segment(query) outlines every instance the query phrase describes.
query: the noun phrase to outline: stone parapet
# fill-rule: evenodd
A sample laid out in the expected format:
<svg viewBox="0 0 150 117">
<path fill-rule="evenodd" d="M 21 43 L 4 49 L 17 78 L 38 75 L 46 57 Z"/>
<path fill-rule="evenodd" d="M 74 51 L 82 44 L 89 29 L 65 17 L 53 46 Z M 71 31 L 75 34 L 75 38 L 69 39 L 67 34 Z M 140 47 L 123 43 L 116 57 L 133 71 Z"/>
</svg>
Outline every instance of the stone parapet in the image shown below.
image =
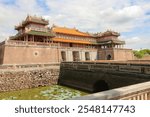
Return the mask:
<svg viewBox="0 0 150 117">
<path fill-rule="evenodd" d="M 133 61 L 103 61 L 97 62 L 99 61 L 92 62 L 92 61 L 90 62 L 64 62 L 60 65 L 64 68 L 62 69 L 82 70 L 87 71 L 95 71 L 99 70 L 106 71 L 117 71 L 131 73 L 149 74 L 150 74 L 150 66 L 149 61 L 139 61 L 141 62 Z"/>
<path fill-rule="evenodd" d="M 6 41 L 1 44 L 5 44 L 5 46 L 21 47 L 36 47 L 34 46 L 38 47 L 51 48 L 63 49 L 70 50 L 76 49 L 74 50 L 78 49 L 83 50 L 81 49 L 97 50 L 96 47 L 92 47 L 94 48 L 90 47 L 86 46 L 88 47 L 66 47 L 62 46 L 58 43 L 53 43 L 39 42 L 34 42 L 24 41 L 20 41 L 8 40 L 10 41 Z"/>
<path fill-rule="evenodd" d="M 26 69 L 27 68 L 29 69 L 32 68 L 30 69 L 35 68 L 43 68 L 50 67 L 54 67 L 54 66 L 59 68 L 60 63 L 48 63 L 50 64 L 46 63 L 48 64 L 44 63 L 46 64 L 14 64 L 10 65 L 12 64 L 8 65 L 0 65 L 0 69 L 3 70 L 8 69 L 12 70 L 13 69 Z"/>
<path fill-rule="evenodd" d="M 77 98 L 74 98 L 74 100 L 150 100 L 150 82 L 143 82 L 145 83 L 141 83 L 137 84 L 124 87 L 117 88 L 112 90 L 105 91 L 96 93 L 81 97 Z"/>
</svg>

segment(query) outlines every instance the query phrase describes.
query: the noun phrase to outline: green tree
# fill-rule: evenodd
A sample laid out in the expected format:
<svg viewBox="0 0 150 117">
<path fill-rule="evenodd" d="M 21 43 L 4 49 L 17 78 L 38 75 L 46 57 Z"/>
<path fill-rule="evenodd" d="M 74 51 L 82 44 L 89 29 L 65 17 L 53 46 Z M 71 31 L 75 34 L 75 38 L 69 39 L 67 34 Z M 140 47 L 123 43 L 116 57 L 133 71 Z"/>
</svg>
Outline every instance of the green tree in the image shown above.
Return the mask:
<svg viewBox="0 0 150 117">
<path fill-rule="evenodd" d="M 133 52 L 135 57 L 136 56 L 137 58 L 141 58 L 145 56 L 146 55 L 150 55 L 150 49 L 144 49 L 142 50 L 138 50 L 140 51 L 134 50 Z"/>
</svg>

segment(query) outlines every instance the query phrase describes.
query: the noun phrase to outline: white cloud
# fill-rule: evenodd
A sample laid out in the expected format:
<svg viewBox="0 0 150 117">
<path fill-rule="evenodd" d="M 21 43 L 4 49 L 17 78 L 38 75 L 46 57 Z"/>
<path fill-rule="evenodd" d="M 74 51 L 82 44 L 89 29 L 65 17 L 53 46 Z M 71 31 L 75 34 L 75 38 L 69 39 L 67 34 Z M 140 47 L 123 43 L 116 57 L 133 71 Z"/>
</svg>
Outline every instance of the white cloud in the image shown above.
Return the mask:
<svg viewBox="0 0 150 117">
<path fill-rule="evenodd" d="M 126 48 L 139 49 L 146 48 L 150 49 L 150 45 L 149 47 L 150 43 L 150 39 L 145 38 L 147 37 L 142 36 L 140 37 L 132 37 L 128 38 L 126 37 L 122 37 L 122 39 L 126 41 L 126 47 L 125 45 Z"/>
<path fill-rule="evenodd" d="M 4 4 L 1 2 L 0 3 L 0 33 L 1 31 L 0 41 L 2 41 L 6 38 L 11 35 L 13 35 L 17 32 L 15 31 L 14 30 L 14 26 L 19 24 L 27 15 L 28 14 L 34 15 L 34 14 L 38 15 L 42 15 L 43 11 L 42 8 L 38 7 L 38 5 L 36 1 L 37 0 L 16 0 L 15 4 L 10 5 Z"/>
<path fill-rule="evenodd" d="M 7 37 L 15 33 L 13 29 L 14 29 L 14 25 L 15 25 L 22 21 L 26 16 L 28 14 L 35 15 L 33 14 L 44 16 L 48 19 L 50 20 L 50 26 L 54 23 L 57 25 L 72 27 L 76 27 L 80 29 L 80 30 L 87 31 L 98 32 L 103 31 L 107 29 L 112 29 L 116 31 L 123 32 L 129 32 L 136 28 L 137 28 L 141 27 L 145 25 L 150 25 L 149 22 L 147 23 L 144 21 L 150 19 L 150 16 L 145 15 L 146 12 L 150 11 L 150 2 L 146 2 L 145 0 L 134 0 L 134 2 L 131 0 L 44 0 L 49 9 L 48 11 L 45 11 L 45 8 L 42 8 L 39 2 L 38 4 L 36 0 L 16 0 L 15 4 L 9 5 L 3 4 L 1 3 L 5 0 L 0 0 L 0 31 L 1 33 L 0 40 L 4 40 L 4 37 Z M 140 36 L 146 40 L 148 40 L 149 39 L 145 36 Z M 129 38 L 134 41 L 139 41 L 134 38 L 130 37 Z M 131 43 L 129 40 L 129 45 L 133 45 Z M 136 44 L 140 46 L 138 43 Z"/>
<path fill-rule="evenodd" d="M 141 38 L 137 37 L 131 37 L 133 38 L 126 39 L 127 46 L 128 45 L 132 45 L 136 43 L 139 43 L 143 40 Z"/>
<path fill-rule="evenodd" d="M 130 31 L 134 28 L 138 26 L 137 24 L 139 24 L 141 18 L 145 17 L 144 14 L 144 9 L 139 5 L 130 5 L 130 0 L 123 1 L 117 0 L 109 1 L 111 0 L 78 0 L 74 1 L 66 0 L 61 0 L 64 2 L 58 2 L 58 0 L 50 0 L 52 1 L 46 0 L 48 5 L 51 9 L 52 12 L 50 13 L 57 24 L 71 26 L 75 25 L 78 27 L 83 30 L 95 30 L 99 31 L 108 29 L 106 28 L 111 28 L 118 31 Z M 59 16 L 63 16 L 64 17 L 59 17 Z"/>
</svg>

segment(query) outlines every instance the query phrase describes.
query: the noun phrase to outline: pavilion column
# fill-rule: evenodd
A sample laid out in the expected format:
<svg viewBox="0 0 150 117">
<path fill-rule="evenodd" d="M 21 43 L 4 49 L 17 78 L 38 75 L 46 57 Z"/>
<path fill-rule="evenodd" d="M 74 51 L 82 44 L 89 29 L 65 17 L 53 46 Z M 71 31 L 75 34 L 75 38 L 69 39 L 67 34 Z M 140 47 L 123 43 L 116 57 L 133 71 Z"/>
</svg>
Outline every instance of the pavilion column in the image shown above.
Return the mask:
<svg viewBox="0 0 150 117">
<path fill-rule="evenodd" d="M 24 35 L 23 39 L 24 37 L 24 41 L 26 41 L 26 37 Z"/>
<path fill-rule="evenodd" d="M 45 44 L 47 40 L 47 37 L 45 37 L 44 42 Z"/>
<path fill-rule="evenodd" d="M 47 36 L 45 41 L 47 44 L 48 38 Z"/>
<path fill-rule="evenodd" d="M 26 40 L 28 43 L 28 35 L 26 35 Z"/>
<path fill-rule="evenodd" d="M 46 43 L 48 43 L 48 37 L 46 37 Z"/>
<path fill-rule="evenodd" d="M 34 41 L 34 34 L 33 36 L 33 43 Z"/>
</svg>

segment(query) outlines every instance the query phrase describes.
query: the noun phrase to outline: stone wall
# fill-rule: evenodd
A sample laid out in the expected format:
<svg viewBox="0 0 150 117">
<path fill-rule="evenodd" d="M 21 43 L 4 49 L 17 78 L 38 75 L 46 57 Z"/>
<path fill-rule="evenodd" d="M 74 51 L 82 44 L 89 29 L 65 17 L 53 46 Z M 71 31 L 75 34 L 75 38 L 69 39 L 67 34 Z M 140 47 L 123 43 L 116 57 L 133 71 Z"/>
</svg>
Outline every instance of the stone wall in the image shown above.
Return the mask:
<svg viewBox="0 0 150 117">
<path fill-rule="evenodd" d="M 3 64 L 4 50 L 4 44 L 2 43 L 0 43 L 0 64 Z"/>
<path fill-rule="evenodd" d="M 26 45 L 22 46 L 12 45 L 3 45 L 5 46 L 4 55 L 3 64 L 34 64 L 39 63 L 43 64 L 48 63 L 60 62 L 60 53 L 58 49 L 59 48 L 54 47 L 42 46 L 30 46 Z"/>
<path fill-rule="evenodd" d="M 114 52 L 112 48 L 107 48 L 103 49 L 99 49 L 98 52 L 98 59 L 101 60 L 107 60 L 107 56 L 110 55 L 112 60 L 114 60 Z"/>
<path fill-rule="evenodd" d="M 79 60 L 82 61 L 86 61 L 85 56 L 85 52 L 89 52 L 90 56 L 90 60 L 94 61 L 95 60 L 97 59 L 97 49 L 91 48 L 64 48 L 59 50 L 62 51 L 66 53 L 66 61 L 73 61 L 73 51 L 78 51 L 79 53 Z"/>
<path fill-rule="evenodd" d="M 134 55 L 133 54 L 132 49 L 117 48 L 107 48 L 103 49 L 99 49 L 98 53 L 99 59 L 100 60 L 107 60 L 107 56 L 110 55 L 111 56 L 111 60 L 133 60 L 134 59 Z"/>
<path fill-rule="evenodd" d="M 133 60 L 134 59 L 134 55 L 133 54 L 132 49 L 114 49 L 114 60 Z"/>
<path fill-rule="evenodd" d="M 56 63 L 56 62 L 59 63 L 62 61 L 61 51 L 65 52 L 66 60 L 67 61 L 73 61 L 73 52 L 76 51 L 79 53 L 79 59 L 80 61 L 84 61 L 86 60 L 85 53 L 88 52 L 90 60 L 94 61 L 95 60 L 107 60 L 109 55 L 111 60 L 133 60 L 133 54 L 131 49 L 115 48 L 106 48 L 102 49 L 92 48 L 72 47 L 64 47 L 58 44 L 54 45 L 41 43 L 31 43 L 19 41 L 15 41 L 11 42 L 12 41 L 5 41 L 7 42 L 0 43 L 0 64 L 37 64 Z"/>
<path fill-rule="evenodd" d="M 42 86 L 47 86 L 55 84 L 57 84 L 59 73 L 59 69 L 51 68 L 39 68 L 37 69 L 32 69 L 28 70 L 26 69 L 22 70 L 24 69 L 16 70 L 6 70 L 0 71 L 0 92 L 9 91 L 24 89 L 28 88 L 32 88 Z"/>
<path fill-rule="evenodd" d="M 74 51 L 78 51 L 79 53 L 79 58 L 81 61 L 85 61 L 85 52 L 89 52 L 90 56 L 90 60 L 96 60 L 97 58 L 97 49 L 93 48 L 83 48 L 71 47 L 73 48 L 66 47 L 62 47 L 58 45 L 57 46 L 43 45 L 39 45 L 17 44 L 18 43 L 11 44 L 7 42 L 6 44 L 0 45 L 0 64 L 8 65 L 9 64 L 40 64 L 57 63 L 55 62 L 59 63 L 63 60 L 62 59 L 61 53 L 62 51 L 66 53 L 66 61 L 73 61 L 73 56 L 72 52 Z"/>
</svg>

